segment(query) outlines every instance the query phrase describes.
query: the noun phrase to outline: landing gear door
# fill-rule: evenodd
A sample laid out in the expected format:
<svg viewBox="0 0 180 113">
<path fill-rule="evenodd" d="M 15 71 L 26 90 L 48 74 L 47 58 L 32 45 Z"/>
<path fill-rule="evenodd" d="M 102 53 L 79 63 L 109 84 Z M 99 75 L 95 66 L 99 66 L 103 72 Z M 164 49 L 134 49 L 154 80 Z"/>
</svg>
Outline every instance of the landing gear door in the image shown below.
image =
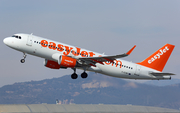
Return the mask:
<svg viewBox="0 0 180 113">
<path fill-rule="evenodd" d="M 136 65 L 136 68 L 135 75 L 139 76 L 141 70 L 141 66 L 140 65 Z"/>
<path fill-rule="evenodd" d="M 26 45 L 31 46 L 32 46 L 32 42 L 33 36 L 32 35 L 28 35 L 27 40 L 27 41 Z"/>
</svg>

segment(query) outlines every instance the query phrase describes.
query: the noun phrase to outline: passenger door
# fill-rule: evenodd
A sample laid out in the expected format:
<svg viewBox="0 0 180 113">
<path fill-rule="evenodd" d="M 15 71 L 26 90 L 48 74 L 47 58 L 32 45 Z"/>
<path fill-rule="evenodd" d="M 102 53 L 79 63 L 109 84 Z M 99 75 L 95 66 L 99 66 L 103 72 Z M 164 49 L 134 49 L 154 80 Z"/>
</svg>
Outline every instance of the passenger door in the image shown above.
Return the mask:
<svg viewBox="0 0 180 113">
<path fill-rule="evenodd" d="M 141 70 L 141 66 L 140 65 L 136 65 L 136 68 L 135 75 L 139 76 Z"/>
<path fill-rule="evenodd" d="M 33 36 L 32 35 L 28 35 L 27 40 L 27 41 L 26 45 L 31 46 L 32 46 L 32 42 Z"/>
</svg>

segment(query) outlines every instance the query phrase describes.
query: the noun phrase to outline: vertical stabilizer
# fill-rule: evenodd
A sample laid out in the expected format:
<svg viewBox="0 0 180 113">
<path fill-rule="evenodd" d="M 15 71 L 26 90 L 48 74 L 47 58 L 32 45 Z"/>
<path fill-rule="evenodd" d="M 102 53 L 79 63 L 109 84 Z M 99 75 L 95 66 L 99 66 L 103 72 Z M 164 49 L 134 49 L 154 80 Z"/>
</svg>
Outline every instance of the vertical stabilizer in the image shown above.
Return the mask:
<svg viewBox="0 0 180 113">
<path fill-rule="evenodd" d="M 167 44 L 165 45 L 153 54 L 143 61 L 139 63 L 136 64 L 142 65 L 162 72 L 163 69 L 166 64 L 166 63 L 168 60 L 175 46 L 170 44 Z"/>
</svg>

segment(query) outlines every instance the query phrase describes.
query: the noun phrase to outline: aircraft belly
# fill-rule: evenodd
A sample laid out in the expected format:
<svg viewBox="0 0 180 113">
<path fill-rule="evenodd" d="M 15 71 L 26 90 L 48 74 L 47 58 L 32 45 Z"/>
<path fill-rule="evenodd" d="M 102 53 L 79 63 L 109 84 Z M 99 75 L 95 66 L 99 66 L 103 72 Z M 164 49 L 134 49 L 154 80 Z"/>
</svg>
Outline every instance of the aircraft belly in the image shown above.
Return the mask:
<svg viewBox="0 0 180 113">
<path fill-rule="evenodd" d="M 110 76 L 121 78 L 131 78 L 132 76 L 132 74 L 129 75 L 129 73 L 126 73 L 122 71 L 124 70 L 118 67 L 114 67 L 110 65 L 105 65 L 97 64 L 97 66 L 101 69 L 103 74 Z"/>
</svg>

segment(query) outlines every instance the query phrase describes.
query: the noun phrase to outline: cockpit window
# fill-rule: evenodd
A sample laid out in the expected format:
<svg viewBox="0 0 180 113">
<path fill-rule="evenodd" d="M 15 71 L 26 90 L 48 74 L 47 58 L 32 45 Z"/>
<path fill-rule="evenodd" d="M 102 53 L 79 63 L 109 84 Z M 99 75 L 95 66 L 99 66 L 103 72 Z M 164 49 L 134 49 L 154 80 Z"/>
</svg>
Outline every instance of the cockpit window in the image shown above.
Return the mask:
<svg viewBox="0 0 180 113">
<path fill-rule="evenodd" d="M 14 35 L 11 37 L 14 37 L 20 39 L 21 39 L 21 36 Z"/>
<path fill-rule="evenodd" d="M 11 36 L 16 38 L 16 36 L 15 35 Z"/>
</svg>

